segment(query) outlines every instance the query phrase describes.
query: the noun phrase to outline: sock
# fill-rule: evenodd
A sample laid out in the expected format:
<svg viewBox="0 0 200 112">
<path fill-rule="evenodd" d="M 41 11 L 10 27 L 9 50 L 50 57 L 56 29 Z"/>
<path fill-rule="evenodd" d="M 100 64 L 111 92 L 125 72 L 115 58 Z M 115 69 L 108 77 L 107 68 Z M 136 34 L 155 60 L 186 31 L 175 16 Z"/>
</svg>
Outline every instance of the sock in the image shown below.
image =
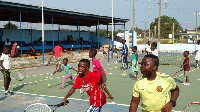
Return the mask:
<svg viewBox="0 0 200 112">
<path fill-rule="evenodd" d="M 6 90 L 5 93 L 8 93 L 8 90 Z"/>
<path fill-rule="evenodd" d="M 198 67 L 198 64 L 197 65 Z"/>
</svg>

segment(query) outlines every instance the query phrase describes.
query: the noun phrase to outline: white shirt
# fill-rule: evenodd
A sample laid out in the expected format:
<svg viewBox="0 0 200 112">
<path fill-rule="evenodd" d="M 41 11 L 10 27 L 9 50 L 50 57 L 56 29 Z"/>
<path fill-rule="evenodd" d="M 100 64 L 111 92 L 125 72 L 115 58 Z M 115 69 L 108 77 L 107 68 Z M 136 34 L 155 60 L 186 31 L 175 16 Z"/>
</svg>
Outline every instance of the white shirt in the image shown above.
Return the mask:
<svg viewBox="0 0 200 112">
<path fill-rule="evenodd" d="M 196 50 L 198 50 L 198 53 L 197 51 L 196 55 L 200 56 L 200 45 L 196 45 Z"/>
<path fill-rule="evenodd" d="M 147 52 L 151 52 L 151 44 L 149 46 L 148 44 L 146 48 Z"/>
<path fill-rule="evenodd" d="M 10 69 L 10 54 L 4 54 L 2 53 L 0 60 L 3 60 L 3 65 L 5 69 Z M 2 69 L 2 68 L 1 67 L 1 69 Z"/>
<path fill-rule="evenodd" d="M 156 56 L 158 56 L 158 52 L 157 49 L 154 49 L 154 51 L 151 51 L 151 55 L 152 54 Z"/>
<path fill-rule="evenodd" d="M 5 45 L 11 45 L 11 44 L 10 40 L 8 43 L 6 40 Z"/>
</svg>

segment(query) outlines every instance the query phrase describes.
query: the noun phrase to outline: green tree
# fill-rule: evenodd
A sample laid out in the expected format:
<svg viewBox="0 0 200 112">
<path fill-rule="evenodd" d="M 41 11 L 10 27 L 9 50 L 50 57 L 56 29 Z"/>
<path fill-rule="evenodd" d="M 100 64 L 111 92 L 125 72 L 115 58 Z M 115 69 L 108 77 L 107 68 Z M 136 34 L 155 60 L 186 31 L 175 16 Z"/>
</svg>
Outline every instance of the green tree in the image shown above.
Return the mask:
<svg viewBox="0 0 200 112">
<path fill-rule="evenodd" d="M 141 33 L 142 35 L 143 30 L 138 28 L 139 27 L 135 27 L 134 31 L 135 30 L 136 33 L 137 31 L 137 35 L 138 37 Z M 130 33 L 132 33 L 132 29 L 131 27 Z"/>
<path fill-rule="evenodd" d="M 175 35 L 178 31 L 182 31 L 183 29 L 178 21 L 174 18 L 166 16 L 161 16 L 161 21 L 160 19 L 161 23 L 161 28 L 160 30 L 161 34 L 161 38 L 168 38 L 168 35 L 171 34 L 172 34 L 173 28 L 173 22 L 174 24 L 174 29 Z M 153 32 L 154 29 L 154 26 L 158 26 L 158 18 L 156 18 L 154 22 L 151 23 L 150 28 Z M 158 30 L 157 31 L 158 33 Z"/>
<path fill-rule="evenodd" d="M 14 24 L 10 23 L 8 23 L 4 25 L 4 28 L 9 29 L 18 29 L 18 26 Z"/>
<path fill-rule="evenodd" d="M 199 30 L 200 30 L 200 26 L 196 29 Z"/>
</svg>

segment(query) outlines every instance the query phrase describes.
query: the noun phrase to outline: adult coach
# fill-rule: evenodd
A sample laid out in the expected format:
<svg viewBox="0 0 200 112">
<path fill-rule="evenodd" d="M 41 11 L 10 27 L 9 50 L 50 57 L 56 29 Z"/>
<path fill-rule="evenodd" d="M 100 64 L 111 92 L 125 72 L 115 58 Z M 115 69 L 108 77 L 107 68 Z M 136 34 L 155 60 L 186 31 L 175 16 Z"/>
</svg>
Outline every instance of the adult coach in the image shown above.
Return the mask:
<svg viewBox="0 0 200 112">
<path fill-rule="evenodd" d="M 123 70 L 127 69 L 128 67 L 128 63 L 127 59 L 128 53 L 128 48 L 126 44 L 125 45 L 126 40 L 123 39 L 122 42 L 123 46 L 122 53 L 122 63 L 123 69 L 121 70 Z M 127 68 L 125 67 L 125 62 L 127 66 Z"/>
</svg>

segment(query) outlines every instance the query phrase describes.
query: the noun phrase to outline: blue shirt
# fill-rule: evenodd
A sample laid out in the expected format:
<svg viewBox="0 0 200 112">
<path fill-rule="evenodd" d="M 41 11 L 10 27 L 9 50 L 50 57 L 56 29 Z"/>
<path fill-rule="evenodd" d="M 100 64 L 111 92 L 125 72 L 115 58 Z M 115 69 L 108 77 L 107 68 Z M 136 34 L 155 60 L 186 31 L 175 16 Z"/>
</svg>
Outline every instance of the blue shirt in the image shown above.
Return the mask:
<svg viewBox="0 0 200 112">
<path fill-rule="evenodd" d="M 122 55 L 128 55 L 128 48 L 126 44 L 123 44 Z"/>
<path fill-rule="evenodd" d="M 65 70 L 66 74 L 70 74 L 71 72 L 70 68 L 71 70 L 72 67 L 68 64 L 66 65 L 62 64 L 61 67 L 61 68 Z"/>
</svg>

